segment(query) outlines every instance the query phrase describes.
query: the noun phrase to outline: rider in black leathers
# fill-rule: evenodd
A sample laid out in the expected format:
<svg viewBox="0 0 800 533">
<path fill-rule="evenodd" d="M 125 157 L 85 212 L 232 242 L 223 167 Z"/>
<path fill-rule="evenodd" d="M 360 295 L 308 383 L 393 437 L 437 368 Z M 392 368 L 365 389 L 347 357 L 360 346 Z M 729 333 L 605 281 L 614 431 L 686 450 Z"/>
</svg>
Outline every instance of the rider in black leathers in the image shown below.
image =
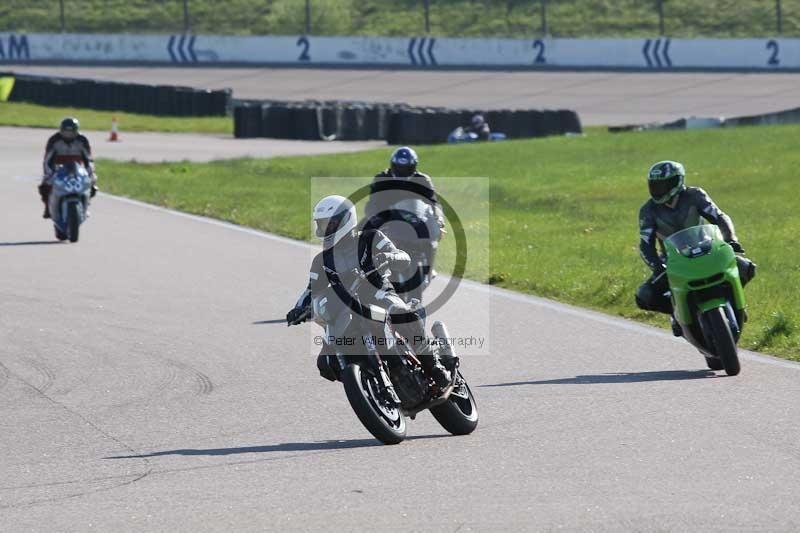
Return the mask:
<svg viewBox="0 0 800 533">
<path fill-rule="evenodd" d="M 370 195 L 365 207 L 366 227 L 384 231 L 390 238 L 410 254 L 415 265 L 419 262 L 418 251 L 423 252 L 427 258 L 427 264 L 422 268 L 427 268 L 431 276 L 435 275 L 434 271 L 435 259 L 444 226 L 444 217 L 431 177 L 417 170 L 418 158 L 414 150 L 408 147 L 400 147 L 392 153 L 389 167 L 375 176 L 370 186 Z M 421 290 L 412 284 L 404 290 L 397 289 L 405 295 L 421 298 Z M 411 228 L 402 228 L 405 223 Z"/>
<path fill-rule="evenodd" d="M 701 218 L 719 227 L 723 237 L 737 253 L 736 258 L 742 285 L 746 285 L 755 275 L 756 265 L 743 256 L 744 251 L 737 238 L 732 220 L 717 206 L 703 189 L 685 186 L 685 171 L 682 164 L 672 161 L 662 161 L 652 166 L 648 177 L 651 198 L 641 207 L 639 215 L 640 237 L 639 249 L 641 257 L 652 271 L 651 277 L 637 289 L 636 302 L 640 309 L 671 314 L 673 309 L 670 299 L 666 294 L 670 289 L 665 270 L 665 259 L 663 255 L 663 240 L 674 233 L 701 223 Z M 677 337 L 681 334 L 679 325 L 673 320 L 673 331 Z"/>
<path fill-rule="evenodd" d="M 439 363 L 436 347 L 428 342 L 422 321 L 418 313 L 410 308 L 394 291 L 389 279 L 390 269 L 406 267 L 410 261 L 409 254 L 395 247 L 391 240 L 378 230 L 361 231 L 356 228 L 356 209 L 349 200 L 339 196 L 329 196 L 320 201 L 315 208 L 314 217 L 317 227 L 316 235 L 323 241 L 323 251 L 315 256 L 311 265 L 308 285 L 293 308 L 287 314 L 287 324 L 292 325 L 308 320 L 313 296 L 327 287 L 329 283 L 339 283 L 348 288 L 356 275 L 368 274 L 364 286 L 368 288 L 359 292 L 359 304 L 363 306 L 374 304 L 386 309 L 392 317 L 397 329 L 414 347 L 414 351 L 428 375 L 442 388 L 450 383 L 450 372 Z M 321 376 L 331 380 L 336 380 L 328 360 L 328 354 L 324 350 L 319 354 L 317 363 Z"/>
</svg>

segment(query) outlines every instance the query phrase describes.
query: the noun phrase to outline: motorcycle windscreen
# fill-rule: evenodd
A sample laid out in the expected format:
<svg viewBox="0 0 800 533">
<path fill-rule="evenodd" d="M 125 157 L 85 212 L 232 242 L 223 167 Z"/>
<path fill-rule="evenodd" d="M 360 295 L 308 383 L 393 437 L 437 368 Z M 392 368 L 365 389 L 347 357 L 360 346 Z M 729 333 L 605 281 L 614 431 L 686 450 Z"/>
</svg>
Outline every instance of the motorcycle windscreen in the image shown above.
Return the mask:
<svg viewBox="0 0 800 533">
<path fill-rule="evenodd" d="M 666 242 L 673 246 L 683 256 L 689 258 L 699 257 L 705 255 L 711 251 L 714 241 L 722 240 L 723 238 L 719 229 L 716 225 L 701 225 L 688 228 L 675 233 L 666 239 Z"/>
</svg>

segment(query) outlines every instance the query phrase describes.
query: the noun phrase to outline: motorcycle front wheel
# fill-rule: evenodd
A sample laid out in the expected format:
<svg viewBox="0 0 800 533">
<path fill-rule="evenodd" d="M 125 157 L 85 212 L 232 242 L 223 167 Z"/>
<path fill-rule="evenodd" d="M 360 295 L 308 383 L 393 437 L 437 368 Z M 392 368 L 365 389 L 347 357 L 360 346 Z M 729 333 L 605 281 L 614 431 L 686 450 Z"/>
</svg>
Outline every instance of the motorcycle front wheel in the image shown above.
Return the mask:
<svg viewBox="0 0 800 533">
<path fill-rule="evenodd" d="M 69 241 L 73 243 L 78 241 L 79 237 L 80 218 L 79 205 L 77 202 L 70 202 L 67 207 L 67 232 L 69 239 Z"/>
<path fill-rule="evenodd" d="M 710 327 L 712 339 L 716 355 L 719 357 L 727 375 L 734 376 L 740 373 L 740 363 L 738 357 L 737 347 L 727 318 L 723 308 L 717 308 L 706 312 Z"/>
<path fill-rule="evenodd" d="M 349 403 L 364 427 L 377 439 L 385 444 L 398 444 L 406 438 L 406 421 L 404 416 L 397 405 L 381 391 L 379 378 L 369 371 L 362 369 L 359 364 L 350 364 L 344 370 L 341 377 Z"/>
<path fill-rule="evenodd" d="M 443 428 L 453 435 L 464 435 L 472 433 L 476 429 L 478 422 L 478 411 L 474 397 L 466 381 L 458 370 L 456 385 L 445 403 L 430 408 L 431 413 Z"/>
</svg>

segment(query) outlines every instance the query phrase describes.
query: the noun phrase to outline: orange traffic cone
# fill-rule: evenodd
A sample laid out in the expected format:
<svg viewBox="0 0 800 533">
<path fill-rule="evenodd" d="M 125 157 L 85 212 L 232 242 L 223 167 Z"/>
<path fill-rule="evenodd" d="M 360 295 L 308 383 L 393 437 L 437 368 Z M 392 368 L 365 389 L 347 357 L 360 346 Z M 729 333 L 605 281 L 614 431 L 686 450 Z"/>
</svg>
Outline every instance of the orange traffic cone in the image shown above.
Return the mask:
<svg viewBox="0 0 800 533">
<path fill-rule="evenodd" d="M 116 142 L 119 141 L 118 122 L 116 118 L 117 117 L 112 117 L 112 122 L 110 135 L 108 140 L 112 142 Z"/>
</svg>

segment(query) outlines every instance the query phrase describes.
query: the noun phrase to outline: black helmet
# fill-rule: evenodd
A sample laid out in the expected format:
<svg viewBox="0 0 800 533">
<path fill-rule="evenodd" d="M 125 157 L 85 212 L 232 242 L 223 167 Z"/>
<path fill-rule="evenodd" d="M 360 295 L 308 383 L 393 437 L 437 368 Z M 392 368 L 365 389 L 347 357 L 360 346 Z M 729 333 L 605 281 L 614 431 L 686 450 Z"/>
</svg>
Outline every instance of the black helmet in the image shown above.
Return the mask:
<svg viewBox="0 0 800 533">
<path fill-rule="evenodd" d="M 72 117 L 67 117 L 62 120 L 60 126 L 60 131 L 61 135 L 67 139 L 74 139 L 78 134 L 79 126 L 79 122 L 76 118 Z"/>
<path fill-rule="evenodd" d="M 393 152 L 390 162 L 390 166 L 392 173 L 395 177 L 410 177 L 416 172 L 418 161 L 418 157 L 414 150 L 409 147 L 401 147 Z"/>
</svg>

